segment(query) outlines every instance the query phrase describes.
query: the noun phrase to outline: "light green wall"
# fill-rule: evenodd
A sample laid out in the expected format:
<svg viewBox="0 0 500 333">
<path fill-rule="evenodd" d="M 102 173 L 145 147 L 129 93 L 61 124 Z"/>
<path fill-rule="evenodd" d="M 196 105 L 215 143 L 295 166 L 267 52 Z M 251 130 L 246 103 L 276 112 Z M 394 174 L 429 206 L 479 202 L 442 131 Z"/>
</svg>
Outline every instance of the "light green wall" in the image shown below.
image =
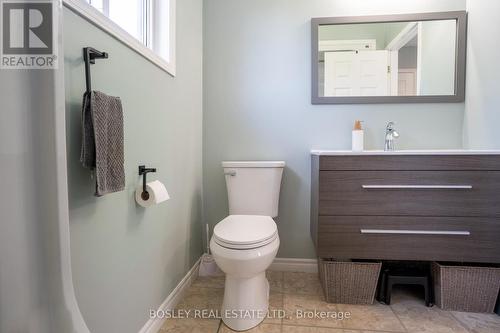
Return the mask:
<svg viewBox="0 0 500 333">
<path fill-rule="evenodd" d="M 64 10 L 64 34 L 69 200 L 72 266 L 77 300 L 90 331 L 94 333 L 137 332 L 149 318 L 149 310 L 158 308 L 202 253 L 202 232 L 201 228 L 202 198 L 202 0 L 183 0 L 177 2 L 177 76 L 174 78 L 116 40 L 67 9 Z M 121 98 L 124 110 L 126 190 L 99 198 L 94 197 L 94 181 L 79 162 L 81 105 L 85 84 L 82 50 L 87 45 L 109 53 L 109 59 L 97 61 L 91 68 L 93 88 Z M 137 174 L 137 168 L 141 163 L 157 168 L 158 172 L 149 176 L 151 180 L 159 178 L 166 186 L 172 198 L 159 206 L 146 209 L 139 207 L 134 200 L 134 189 L 141 182 Z"/>
<path fill-rule="evenodd" d="M 401 31 L 408 23 L 402 22 L 394 22 L 392 23 L 381 23 L 359 24 L 326 25 L 320 26 L 318 36 L 319 40 L 350 40 L 371 39 L 375 39 L 377 50 L 383 50 Z"/>
<path fill-rule="evenodd" d="M 419 51 L 421 52 L 420 59 L 420 75 L 421 87 L 419 93 L 422 95 L 449 95 L 454 93 L 455 71 L 456 39 L 456 21 L 452 20 L 443 20 L 441 21 L 430 21 L 422 22 L 419 31 Z"/>
<path fill-rule="evenodd" d="M 467 78 L 464 129 L 464 144 L 467 148 L 476 149 L 500 149 L 500 91 L 499 87 L 500 69 L 500 49 L 495 41 L 500 33 L 500 21 L 497 16 L 500 11 L 500 2 L 487 0 L 467 0 L 468 18 L 468 43 L 467 66 Z"/>
<path fill-rule="evenodd" d="M 408 22 L 395 22 L 391 23 L 387 23 L 386 26 L 385 38 L 386 42 L 385 43 L 385 48 L 405 27 L 410 23 Z"/>
<path fill-rule="evenodd" d="M 398 67 L 401 68 L 411 68 L 416 69 L 418 64 L 417 55 L 418 50 L 416 46 L 405 46 L 399 50 L 398 59 Z"/>
<path fill-rule="evenodd" d="M 348 40 L 371 39 L 376 39 L 376 48 L 379 50 L 385 48 L 385 28 L 383 24 L 379 24 L 373 23 L 375 24 L 337 25 L 330 25 L 320 26 L 318 36 L 319 40 Z"/>
<path fill-rule="evenodd" d="M 220 162 L 224 160 L 283 160 L 288 163 L 284 174 L 278 222 L 281 243 L 278 257 L 314 258 L 315 254 L 309 233 L 310 174 L 310 148 L 351 149 L 351 129 L 356 118 L 366 121 L 366 149 L 383 148 L 384 131 L 387 121 L 394 120 L 401 136 L 397 143 L 398 148 L 461 148 L 464 104 L 322 105 L 310 105 L 310 44 L 310 21 L 312 17 L 367 15 L 437 11 L 465 10 L 465 1 L 377 0 L 370 1 L 358 0 L 252 0 L 209 0 L 204 2 L 204 120 L 203 124 L 204 192 L 205 219 L 213 226 L 228 214 L 226 189 Z"/>
</svg>

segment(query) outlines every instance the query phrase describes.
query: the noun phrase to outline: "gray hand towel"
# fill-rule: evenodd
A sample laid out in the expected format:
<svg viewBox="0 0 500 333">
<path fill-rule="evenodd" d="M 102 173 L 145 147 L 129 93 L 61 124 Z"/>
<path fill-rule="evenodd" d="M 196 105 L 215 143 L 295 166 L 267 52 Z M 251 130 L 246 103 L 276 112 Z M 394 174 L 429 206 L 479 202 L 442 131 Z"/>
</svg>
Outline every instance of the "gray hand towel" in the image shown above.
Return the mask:
<svg viewBox="0 0 500 333">
<path fill-rule="evenodd" d="M 85 93 L 83 98 L 82 117 L 82 143 L 80 159 L 84 167 L 95 170 L 96 178 L 96 196 L 101 196 L 109 193 L 121 191 L 125 188 L 124 163 L 124 145 L 123 122 L 123 112 L 120 98 L 107 95 L 101 92 L 93 91 L 89 94 Z"/>
</svg>

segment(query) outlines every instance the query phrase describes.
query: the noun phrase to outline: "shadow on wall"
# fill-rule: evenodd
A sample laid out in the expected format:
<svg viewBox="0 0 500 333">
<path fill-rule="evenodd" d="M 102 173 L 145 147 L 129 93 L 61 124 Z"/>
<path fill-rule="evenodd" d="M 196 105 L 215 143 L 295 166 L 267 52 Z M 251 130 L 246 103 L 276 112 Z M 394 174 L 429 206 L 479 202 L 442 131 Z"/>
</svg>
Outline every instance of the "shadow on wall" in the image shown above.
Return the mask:
<svg viewBox="0 0 500 333">
<path fill-rule="evenodd" d="M 285 167 L 284 171 L 280 196 L 280 201 L 278 217 L 275 219 L 278 227 L 280 238 L 280 248 L 289 248 L 293 247 L 302 248 L 305 244 L 298 244 L 295 242 L 300 241 L 298 236 L 302 237 L 305 231 L 309 236 L 309 211 L 305 212 L 303 208 L 303 202 L 305 198 L 301 194 L 301 188 L 308 187 L 310 183 L 306 183 L 291 167 Z M 302 223 L 296 223 L 298 215 L 299 216 L 307 217 L 306 221 L 302 221 Z M 279 250 L 277 256 L 280 257 L 281 250 Z"/>
</svg>

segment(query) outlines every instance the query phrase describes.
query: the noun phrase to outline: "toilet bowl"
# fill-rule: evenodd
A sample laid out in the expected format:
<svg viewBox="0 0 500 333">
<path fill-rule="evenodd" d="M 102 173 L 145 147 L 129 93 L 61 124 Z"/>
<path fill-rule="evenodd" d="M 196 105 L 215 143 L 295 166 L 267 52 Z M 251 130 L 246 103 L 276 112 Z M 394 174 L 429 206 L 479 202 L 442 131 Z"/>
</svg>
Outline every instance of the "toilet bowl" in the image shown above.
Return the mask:
<svg viewBox="0 0 500 333">
<path fill-rule="evenodd" d="M 215 226 L 210 243 L 210 248 L 215 261 L 219 267 L 226 275 L 224 297 L 221 312 L 222 319 L 227 326 L 233 330 L 242 331 L 250 329 L 256 326 L 265 319 L 268 314 L 269 298 L 269 285 L 265 274 L 266 270 L 271 264 L 276 256 L 280 242 L 276 224 L 273 218 L 277 216 L 278 211 L 279 195 L 284 162 L 223 162 L 229 201 L 229 215 Z"/>
<path fill-rule="evenodd" d="M 269 284 L 264 273 L 272 263 L 277 253 L 279 246 L 279 239 L 274 221 L 269 217 L 264 216 L 238 215 L 232 215 L 223 220 L 215 227 L 210 246 L 212 253 L 217 264 L 226 275 L 225 289 L 221 315 L 225 324 L 232 329 L 239 331 L 246 330 L 256 326 L 268 316 Z M 232 229 L 230 225 L 239 226 L 228 233 L 227 229 Z M 268 224 L 267 228 L 262 226 Z"/>
</svg>

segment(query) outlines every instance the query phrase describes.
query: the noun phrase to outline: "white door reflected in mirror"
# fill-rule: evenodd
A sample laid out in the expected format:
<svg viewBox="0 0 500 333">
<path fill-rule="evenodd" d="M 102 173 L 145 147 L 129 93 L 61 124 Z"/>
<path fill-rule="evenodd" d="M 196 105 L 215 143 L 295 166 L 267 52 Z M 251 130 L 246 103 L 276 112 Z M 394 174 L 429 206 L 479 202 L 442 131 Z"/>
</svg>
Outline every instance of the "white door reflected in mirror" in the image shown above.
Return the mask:
<svg viewBox="0 0 500 333">
<path fill-rule="evenodd" d="M 390 83 L 388 75 L 388 51 L 381 50 L 375 51 L 355 51 L 325 52 L 325 77 L 324 90 L 326 96 L 387 96 L 390 88 Z"/>
</svg>

